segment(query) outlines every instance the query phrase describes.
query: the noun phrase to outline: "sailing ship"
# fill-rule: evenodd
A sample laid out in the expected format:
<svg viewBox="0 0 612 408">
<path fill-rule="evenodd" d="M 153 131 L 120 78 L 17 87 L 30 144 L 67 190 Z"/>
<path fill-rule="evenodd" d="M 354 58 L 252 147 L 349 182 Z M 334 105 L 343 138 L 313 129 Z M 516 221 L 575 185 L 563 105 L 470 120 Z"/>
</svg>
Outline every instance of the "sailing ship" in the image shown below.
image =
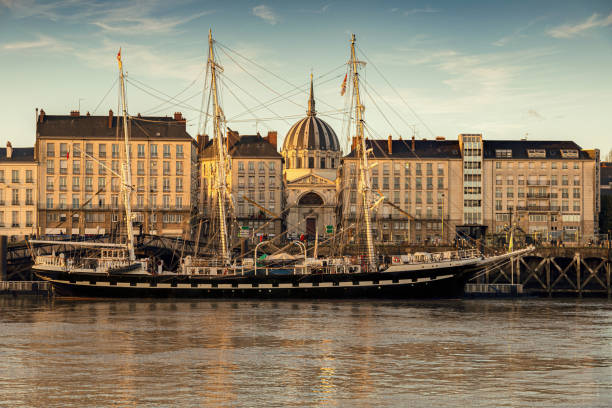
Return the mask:
<svg viewBox="0 0 612 408">
<path fill-rule="evenodd" d="M 215 215 L 210 228 L 215 234 L 215 239 L 208 243 L 215 250 L 205 257 L 196 254 L 183 257 L 177 271 L 165 272 L 143 260 L 135 259 L 130 199 L 132 191 L 123 69 L 118 55 L 124 121 L 125 157 L 121 174 L 127 230 L 126 243 L 102 244 L 70 242 L 63 244 L 101 246 L 100 256 L 92 258 L 67 258 L 62 254 L 36 256 L 33 269 L 39 277 L 50 282 L 57 295 L 83 297 L 176 297 L 199 298 L 218 297 L 331 298 L 384 297 L 410 298 L 415 297 L 446 297 L 460 295 L 467 281 L 491 268 L 507 262 L 532 250 L 527 248 L 487 257 L 476 249 L 392 256 L 385 261 L 376 252 L 371 222 L 371 212 L 382 199 L 375 197 L 370 176 L 369 154 L 364 133 L 364 109 L 359 91 L 359 64 L 355 50 L 355 34 L 351 38 L 351 55 L 349 64 L 355 120 L 356 152 L 359 159 L 358 177 L 362 213 L 360 222 L 347 228 L 359 229 L 365 245 L 363 253 L 351 256 L 340 254 L 324 258 L 308 257 L 306 246 L 298 242 L 289 242 L 288 246 L 296 243 L 304 249 L 304 257 L 298 257 L 282 252 L 262 260 L 257 258 L 258 244 L 255 248 L 253 258 L 233 255 L 228 225 L 231 219 L 226 210 L 233 204 L 227 181 L 231 163 L 225 136 L 224 115 L 219 103 L 217 76 L 220 67 L 215 60 L 213 33 L 209 32 L 208 68 L 210 72 L 215 150 L 217 163 L 213 189 Z M 54 241 L 32 241 L 46 243 L 58 243 Z"/>
</svg>

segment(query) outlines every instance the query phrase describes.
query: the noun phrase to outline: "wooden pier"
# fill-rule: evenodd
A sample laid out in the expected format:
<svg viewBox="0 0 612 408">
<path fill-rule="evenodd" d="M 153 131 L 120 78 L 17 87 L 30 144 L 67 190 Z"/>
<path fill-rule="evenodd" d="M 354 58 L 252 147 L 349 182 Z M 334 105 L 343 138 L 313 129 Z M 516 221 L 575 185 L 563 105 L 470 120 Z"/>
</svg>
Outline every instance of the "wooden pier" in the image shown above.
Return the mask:
<svg viewBox="0 0 612 408">
<path fill-rule="evenodd" d="M 45 296 L 49 296 L 51 293 L 51 287 L 49 282 L 39 281 L 0 281 L 0 294 L 25 294 Z"/>
<path fill-rule="evenodd" d="M 521 284 L 525 294 L 551 297 L 556 296 L 591 296 L 612 298 L 611 275 L 612 263 L 607 253 L 581 252 L 570 253 L 566 252 L 546 253 L 549 251 L 539 250 L 534 253 L 514 260 L 507 264 L 492 268 L 480 276 L 472 283 L 487 284 Z"/>
</svg>

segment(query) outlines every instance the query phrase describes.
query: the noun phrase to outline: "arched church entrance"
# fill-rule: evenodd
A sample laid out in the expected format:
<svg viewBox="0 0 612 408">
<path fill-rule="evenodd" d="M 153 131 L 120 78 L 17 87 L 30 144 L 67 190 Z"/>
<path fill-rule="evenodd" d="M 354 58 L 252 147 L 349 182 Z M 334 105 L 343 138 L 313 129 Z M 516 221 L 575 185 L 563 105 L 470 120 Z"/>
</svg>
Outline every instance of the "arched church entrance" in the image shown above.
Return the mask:
<svg viewBox="0 0 612 408">
<path fill-rule="evenodd" d="M 316 236 L 317 232 L 317 212 L 324 203 L 322 197 L 318 194 L 314 192 L 309 192 L 300 197 L 298 202 L 298 206 L 302 212 L 307 209 L 309 215 L 307 215 L 305 220 L 306 226 L 306 235 L 309 240 L 314 240 Z"/>
</svg>

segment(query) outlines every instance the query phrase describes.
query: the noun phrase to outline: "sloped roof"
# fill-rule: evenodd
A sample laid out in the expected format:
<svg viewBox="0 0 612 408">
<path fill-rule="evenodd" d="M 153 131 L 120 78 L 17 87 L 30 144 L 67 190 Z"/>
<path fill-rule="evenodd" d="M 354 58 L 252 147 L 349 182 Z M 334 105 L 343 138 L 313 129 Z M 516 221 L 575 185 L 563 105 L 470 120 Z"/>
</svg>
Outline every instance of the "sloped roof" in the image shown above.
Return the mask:
<svg viewBox="0 0 612 408">
<path fill-rule="evenodd" d="M 242 135 L 237 140 L 230 148 L 229 153 L 232 158 L 248 157 L 257 158 L 276 158 L 281 159 L 282 157 L 277 151 L 275 146 L 268 142 L 261 135 Z M 210 158 L 216 154 L 213 146 L 213 140 L 211 140 L 204 146 L 201 157 Z"/>
<path fill-rule="evenodd" d="M 12 158 L 7 158 L 6 153 L 7 148 L 0 148 L 0 162 L 34 162 L 34 147 L 13 147 Z"/>
<path fill-rule="evenodd" d="M 415 148 L 413 152 L 412 147 L 412 140 L 392 140 L 392 153 L 389 155 L 388 146 L 388 139 L 368 139 L 366 142 L 367 148 L 373 148 L 373 154 L 376 158 L 405 159 L 409 158 L 413 159 L 426 158 L 440 158 L 461 159 L 459 142 L 456 140 L 414 140 Z M 353 150 L 344 157 L 351 158 L 355 157 L 355 150 Z"/>
<path fill-rule="evenodd" d="M 485 159 L 490 158 L 498 159 L 496 156 L 496 150 L 501 149 L 508 150 L 512 150 L 512 157 L 506 159 L 529 159 L 527 152 L 530 149 L 544 149 L 546 152 L 546 159 L 572 160 L 572 158 L 565 158 L 561 156 L 561 150 L 578 150 L 578 159 L 589 159 L 589 155 L 578 145 L 572 141 L 546 141 L 516 140 L 483 140 L 483 154 Z M 504 159 L 500 157 L 499 159 Z"/>
<path fill-rule="evenodd" d="M 79 138 L 102 138 L 115 139 L 117 134 L 117 122 L 121 124 L 119 128 L 119 137 L 122 137 L 122 118 L 113 115 L 111 127 L 108 126 L 109 116 L 81 116 L 59 115 L 44 115 L 42 121 L 37 121 L 37 137 L 52 138 L 74 137 Z M 153 139 L 157 138 L 161 139 L 194 140 L 186 131 L 186 123 L 183 119 L 178 121 L 171 117 L 134 117 L 130 122 L 130 138 L 134 140 Z"/>
<path fill-rule="evenodd" d="M 600 183 L 602 187 L 604 186 L 608 186 L 612 187 L 612 162 L 601 162 L 600 171 Z"/>
</svg>

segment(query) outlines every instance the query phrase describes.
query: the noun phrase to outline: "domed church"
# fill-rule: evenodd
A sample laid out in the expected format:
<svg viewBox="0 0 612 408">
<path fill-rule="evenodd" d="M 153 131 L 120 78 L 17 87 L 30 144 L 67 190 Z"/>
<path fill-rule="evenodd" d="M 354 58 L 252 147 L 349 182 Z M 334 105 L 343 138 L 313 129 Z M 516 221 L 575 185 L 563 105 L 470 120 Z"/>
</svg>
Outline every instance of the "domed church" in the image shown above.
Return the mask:
<svg viewBox="0 0 612 408">
<path fill-rule="evenodd" d="M 326 226 L 336 226 L 336 213 L 337 197 L 336 190 L 337 168 L 340 163 L 341 151 L 337 136 L 329 124 L 316 116 L 312 74 L 307 116 L 294 124 L 286 135 L 281 152 L 285 162 L 284 169 L 285 195 L 286 221 L 289 238 L 297 238 L 303 234 L 314 241 L 315 234 L 319 234 L 320 239 L 326 235 Z"/>
</svg>

